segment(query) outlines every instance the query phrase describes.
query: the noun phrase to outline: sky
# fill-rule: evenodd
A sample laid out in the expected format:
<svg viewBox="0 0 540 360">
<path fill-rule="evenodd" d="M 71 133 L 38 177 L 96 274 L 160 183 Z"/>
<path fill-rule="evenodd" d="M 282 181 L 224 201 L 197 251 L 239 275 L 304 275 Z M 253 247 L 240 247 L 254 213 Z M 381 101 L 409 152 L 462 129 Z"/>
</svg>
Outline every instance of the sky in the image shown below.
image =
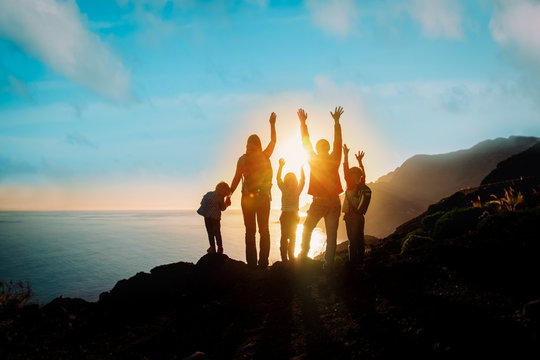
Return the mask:
<svg viewBox="0 0 540 360">
<path fill-rule="evenodd" d="M 306 159 L 301 147 L 296 110 L 306 108 L 312 140 L 333 138 L 333 122 L 328 111 L 341 104 L 345 110 L 341 120 L 344 140 L 353 151 L 364 150 L 367 182 L 375 181 L 415 154 L 438 154 L 470 147 L 486 139 L 515 135 L 540 136 L 540 0 L 317 0 L 295 1 L 248 0 L 110 0 L 0 0 L 0 210 L 188 209 L 197 207 L 202 195 L 222 180 L 231 182 L 238 157 L 244 153 L 247 136 L 257 133 L 265 146 L 270 137 L 268 118 L 272 110 L 277 113 L 277 145 L 271 159 L 275 172 L 280 156 L 286 159 L 285 171 L 299 172 Z M 279 208 L 279 193 L 274 188 L 274 206 Z M 236 193 L 232 205 L 238 207 L 239 199 Z"/>
</svg>

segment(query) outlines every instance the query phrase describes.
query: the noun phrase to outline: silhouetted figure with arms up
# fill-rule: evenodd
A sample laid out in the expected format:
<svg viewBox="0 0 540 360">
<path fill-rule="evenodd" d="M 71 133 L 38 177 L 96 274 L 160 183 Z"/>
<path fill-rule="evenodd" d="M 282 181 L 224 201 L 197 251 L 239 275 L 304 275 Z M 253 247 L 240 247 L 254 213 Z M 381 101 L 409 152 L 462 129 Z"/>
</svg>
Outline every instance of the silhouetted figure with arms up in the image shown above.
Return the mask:
<svg viewBox="0 0 540 360">
<path fill-rule="evenodd" d="M 259 228 L 260 240 L 259 265 L 262 269 L 267 267 L 270 248 L 269 217 L 270 209 L 272 178 L 273 174 L 270 159 L 276 143 L 276 132 L 275 128 L 276 114 L 272 113 L 269 120 L 271 127 L 271 140 L 267 147 L 263 151 L 260 138 L 256 135 L 249 136 L 246 147 L 246 153 L 239 158 L 237 165 L 236 172 L 231 185 L 231 191 L 234 192 L 242 179 L 242 190 L 241 205 L 246 231 L 245 235 L 247 264 L 251 267 L 257 267 L 257 254 L 255 237 L 257 224 Z"/>
<path fill-rule="evenodd" d="M 310 180 L 307 194 L 313 195 L 313 201 L 308 211 L 303 230 L 301 258 L 307 257 L 310 247 L 310 242 L 312 233 L 319 220 L 324 217 L 327 237 L 327 244 L 325 258 L 325 269 L 329 271 L 333 269 L 341 204 L 339 197 L 343 190 L 341 186 L 339 174 L 339 167 L 341 160 L 342 135 L 339 121 L 343 111 L 343 107 L 336 107 L 334 113 L 330 112 L 334 122 L 334 141 L 332 150 L 330 154 L 330 143 L 326 140 L 322 139 L 316 142 L 316 153 L 311 143 L 306 122 L 308 115 L 302 108 L 298 110 L 302 140 L 304 148 L 308 152 L 310 169 Z"/>
<path fill-rule="evenodd" d="M 277 174 L 277 184 L 282 193 L 282 212 L 280 217 L 281 231 L 280 249 L 282 262 L 286 262 L 294 259 L 294 254 L 296 238 L 296 231 L 299 220 L 299 197 L 303 189 L 305 182 L 305 177 L 303 169 L 302 167 L 300 181 L 299 183 L 295 174 L 291 172 L 286 174 L 283 180 L 281 176 L 285 160 L 280 158 L 279 163 L 279 168 Z"/>
<path fill-rule="evenodd" d="M 204 217 L 205 225 L 209 240 L 210 246 L 207 253 L 216 253 L 216 242 L 217 244 L 217 253 L 223 253 L 223 246 L 220 226 L 221 212 L 231 205 L 231 198 L 230 200 L 231 190 L 229 186 L 226 182 L 221 182 L 216 185 L 215 190 L 206 193 L 201 201 L 201 206 L 196 212 Z"/>
<path fill-rule="evenodd" d="M 364 235 L 364 230 L 365 220 L 364 216 L 371 201 L 371 190 L 365 183 L 365 174 L 364 167 L 362 163 L 364 152 L 359 152 L 355 155 L 360 167 L 355 167 L 349 168 L 348 159 L 349 148 L 343 144 L 344 157 L 343 168 L 347 188 L 345 194 L 343 205 L 344 218 L 349 242 L 349 260 L 353 266 L 358 266 L 363 264 L 365 250 Z"/>
</svg>

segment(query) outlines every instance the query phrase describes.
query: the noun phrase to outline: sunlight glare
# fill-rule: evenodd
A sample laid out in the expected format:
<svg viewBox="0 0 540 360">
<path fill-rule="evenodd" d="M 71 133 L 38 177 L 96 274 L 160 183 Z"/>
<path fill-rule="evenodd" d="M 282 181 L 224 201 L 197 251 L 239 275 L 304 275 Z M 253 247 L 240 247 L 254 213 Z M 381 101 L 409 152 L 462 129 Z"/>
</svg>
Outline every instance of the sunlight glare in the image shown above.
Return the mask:
<svg viewBox="0 0 540 360">
<path fill-rule="evenodd" d="M 277 148 L 277 155 L 275 159 L 278 160 L 281 158 L 284 158 L 286 162 L 283 171 L 283 175 L 289 172 L 294 172 L 299 180 L 301 167 L 303 166 L 306 176 L 308 175 L 309 167 L 308 168 L 307 154 L 302 145 L 300 139 L 300 133 L 294 135 Z"/>
<path fill-rule="evenodd" d="M 325 250 L 326 238 L 324 231 L 318 227 L 313 230 L 310 243 L 310 249 L 307 255 L 311 258 L 321 253 Z M 299 224 L 297 228 L 296 235 L 295 251 L 293 252 L 297 258 L 301 251 L 301 245 L 303 228 L 303 224 Z"/>
</svg>

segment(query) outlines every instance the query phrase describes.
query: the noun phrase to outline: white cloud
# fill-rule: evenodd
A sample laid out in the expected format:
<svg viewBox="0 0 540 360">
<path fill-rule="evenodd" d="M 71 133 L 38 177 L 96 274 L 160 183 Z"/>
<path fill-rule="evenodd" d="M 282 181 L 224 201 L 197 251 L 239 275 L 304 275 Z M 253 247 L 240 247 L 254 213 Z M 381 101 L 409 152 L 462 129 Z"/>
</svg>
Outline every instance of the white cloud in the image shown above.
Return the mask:
<svg viewBox="0 0 540 360">
<path fill-rule="evenodd" d="M 354 24 L 358 15 L 358 4 L 353 0 L 306 0 L 306 6 L 311 13 L 313 22 L 324 30 L 332 34 L 341 36 L 348 35 L 354 28 Z"/>
<path fill-rule="evenodd" d="M 540 63 L 540 2 L 528 0 L 513 0 L 511 1 L 499 1 L 496 7 L 492 18 L 489 25 L 493 37 L 501 46 L 510 46 L 514 45 L 521 51 L 528 55 L 533 57 Z"/>
<path fill-rule="evenodd" d="M 501 46 L 502 54 L 517 70 L 521 76 L 520 83 L 524 91 L 535 99 L 540 99 L 540 1 L 534 0 L 499 0 L 496 5 L 489 26 L 492 35 L 496 42 Z"/>
<path fill-rule="evenodd" d="M 444 37 L 454 39 L 462 38 L 462 18 L 461 14 L 462 10 L 457 0 L 413 0 L 407 8 L 412 18 L 419 22 L 422 27 L 422 33 L 428 37 Z"/>
<path fill-rule="evenodd" d="M 83 86 L 88 88 L 105 97 L 120 102 L 127 102 L 132 99 L 130 74 L 118 57 L 114 55 L 107 45 L 100 40 L 98 36 L 89 31 L 84 25 L 85 20 L 81 14 L 75 2 L 71 0 L 60 2 L 53 0 L 0 0 L 0 35 L 14 42 L 24 50 L 44 63 L 54 71 Z"/>
</svg>

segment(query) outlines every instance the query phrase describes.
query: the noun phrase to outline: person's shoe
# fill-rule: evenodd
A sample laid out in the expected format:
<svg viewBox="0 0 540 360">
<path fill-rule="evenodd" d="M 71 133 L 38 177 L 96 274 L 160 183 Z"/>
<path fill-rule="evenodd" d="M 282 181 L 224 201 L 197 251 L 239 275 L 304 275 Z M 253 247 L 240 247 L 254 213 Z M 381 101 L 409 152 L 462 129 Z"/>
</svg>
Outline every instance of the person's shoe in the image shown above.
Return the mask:
<svg viewBox="0 0 540 360">
<path fill-rule="evenodd" d="M 221 246 L 219 246 L 217 252 L 219 254 L 223 254 L 223 247 Z"/>
<path fill-rule="evenodd" d="M 216 252 L 215 247 L 212 246 L 208 248 L 207 252 L 210 253 L 214 253 Z"/>
</svg>

